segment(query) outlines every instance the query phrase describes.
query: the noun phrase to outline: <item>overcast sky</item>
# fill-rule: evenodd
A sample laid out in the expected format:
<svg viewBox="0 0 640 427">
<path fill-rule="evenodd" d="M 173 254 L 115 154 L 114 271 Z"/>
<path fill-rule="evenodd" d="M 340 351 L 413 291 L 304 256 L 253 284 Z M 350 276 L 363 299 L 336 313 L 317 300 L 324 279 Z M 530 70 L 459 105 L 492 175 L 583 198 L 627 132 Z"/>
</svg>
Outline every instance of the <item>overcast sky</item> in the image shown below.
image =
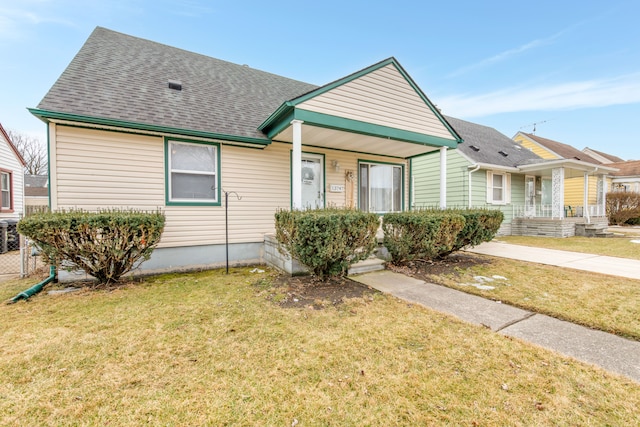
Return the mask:
<svg viewBox="0 0 640 427">
<path fill-rule="evenodd" d="M 581 150 L 586 146 L 628 159 L 640 159 L 640 138 L 634 127 L 640 118 L 640 0 L 582 1 L 395 1 L 297 1 L 101 0 L 0 0 L 0 74 L 2 85 L 0 100 L 0 121 L 5 128 L 44 138 L 46 126 L 27 112 L 26 108 L 36 106 L 97 25 L 110 29 L 318 85 L 326 84 L 393 55 L 432 101 L 448 115 L 490 126 L 511 137 L 518 131 L 532 132 L 535 124 L 537 135 L 570 144 Z"/>
</svg>

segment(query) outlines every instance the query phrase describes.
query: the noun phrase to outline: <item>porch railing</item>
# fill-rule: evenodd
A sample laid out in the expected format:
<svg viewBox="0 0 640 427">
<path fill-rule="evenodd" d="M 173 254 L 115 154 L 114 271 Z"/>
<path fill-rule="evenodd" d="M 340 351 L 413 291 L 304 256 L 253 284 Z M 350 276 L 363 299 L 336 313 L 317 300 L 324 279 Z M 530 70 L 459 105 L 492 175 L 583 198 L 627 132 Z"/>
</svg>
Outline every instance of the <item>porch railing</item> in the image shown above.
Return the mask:
<svg viewBox="0 0 640 427">
<path fill-rule="evenodd" d="M 552 211 L 552 205 L 539 205 L 533 206 L 513 205 L 513 216 L 516 218 L 553 218 Z M 567 205 L 563 209 L 565 218 L 574 217 L 585 217 L 584 206 Z M 605 216 L 605 210 L 603 205 L 587 205 L 589 217 L 598 217 Z"/>
</svg>

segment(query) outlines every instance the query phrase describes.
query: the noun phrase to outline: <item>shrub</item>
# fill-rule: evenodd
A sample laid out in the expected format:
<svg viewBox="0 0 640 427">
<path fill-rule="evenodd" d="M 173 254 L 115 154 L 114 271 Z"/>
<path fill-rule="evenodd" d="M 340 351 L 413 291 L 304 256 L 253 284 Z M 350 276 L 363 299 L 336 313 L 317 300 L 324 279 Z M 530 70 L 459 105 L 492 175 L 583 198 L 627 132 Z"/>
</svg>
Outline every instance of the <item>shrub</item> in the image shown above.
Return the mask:
<svg viewBox="0 0 640 427">
<path fill-rule="evenodd" d="M 160 239 L 164 226 L 165 219 L 163 214 L 134 211 L 105 210 L 95 213 L 76 211 L 36 214 L 22 219 L 18 225 L 18 231 L 38 244 L 49 262 L 70 269 L 80 269 L 97 279 L 101 283 L 117 282 L 121 276 L 136 267 L 150 256 Z"/>
<path fill-rule="evenodd" d="M 455 242 L 450 251 L 445 251 L 439 254 L 438 258 L 443 258 L 454 252 L 468 247 L 472 247 L 484 242 L 491 241 L 495 236 L 504 218 L 504 213 L 498 210 L 484 209 L 451 209 L 446 212 L 451 212 L 459 214 L 465 218 L 465 222 L 464 226 L 457 235 Z"/>
<path fill-rule="evenodd" d="M 346 275 L 350 265 L 371 255 L 376 246 L 376 233 L 380 222 L 376 214 L 363 212 L 351 209 L 331 208 L 301 211 L 293 211 L 281 210 L 275 214 L 276 238 L 280 245 L 280 250 L 285 250 L 294 258 L 305 265 L 318 277 Z"/>
<path fill-rule="evenodd" d="M 385 214 L 383 218 L 384 244 L 391 256 L 393 262 L 399 264 L 414 260 L 431 260 L 439 257 L 444 253 L 450 253 L 455 244 L 457 235 L 464 226 L 465 220 L 463 216 L 454 212 L 430 210 L 424 211 L 417 211 Z"/>
<path fill-rule="evenodd" d="M 636 192 L 613 192 L 606 195 L 606 213 L 610 224 L 621 225 L 625 224 L 628 221 L 640 217 L 640 193 Z"/>
</svg>

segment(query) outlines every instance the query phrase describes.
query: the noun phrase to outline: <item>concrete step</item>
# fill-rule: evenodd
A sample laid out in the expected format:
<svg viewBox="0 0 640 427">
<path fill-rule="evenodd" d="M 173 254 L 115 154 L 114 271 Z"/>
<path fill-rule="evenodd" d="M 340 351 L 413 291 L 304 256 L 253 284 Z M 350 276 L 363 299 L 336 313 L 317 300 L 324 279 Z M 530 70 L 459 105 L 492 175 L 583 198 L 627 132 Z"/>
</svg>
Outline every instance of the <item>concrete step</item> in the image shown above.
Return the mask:
<svg viewBox="0 0 640 427">
<path fill-rule="evenodd" d="M 351 266 L 348 271 L 349 276 L 353 275 L 362 274 L 385 269 L 385 261 L 379 258 L 375 257 L 370 257 Z"/>
<path fill-rule="evenodd" d="M 609 238 L 614 237 L 614 233 L 613 232 L 605 231 L 595 232 L 595 237 L 602 238 Z"/>
</svg>

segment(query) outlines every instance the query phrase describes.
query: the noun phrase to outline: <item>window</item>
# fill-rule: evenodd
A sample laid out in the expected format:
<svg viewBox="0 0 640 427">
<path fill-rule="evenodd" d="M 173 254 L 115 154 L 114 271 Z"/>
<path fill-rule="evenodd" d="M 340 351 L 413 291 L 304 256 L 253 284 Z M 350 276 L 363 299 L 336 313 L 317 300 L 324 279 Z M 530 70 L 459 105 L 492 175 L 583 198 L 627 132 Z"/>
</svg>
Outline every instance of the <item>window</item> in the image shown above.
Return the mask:
<svg viewBox="0 0 640 427">
<path fill-rule="evenodd" d="M 510 174 L 487 171 L 487 203 L 494 204 L 505 204 L 510 203 Z"/>
<path fill-rule="evenodd" d="M 390 212 L 397 212 L 402 210 L 403 192 L 403 167 L 400 165 L 396 165 L 372 163 L 360 163 L 359 168 L 359 205 L 360 209 L 371 212 L 381 213 Z"/>
<path fill-rule="evenodd" d="M 167 204 L 208 204 L 219 205 L 220 188 L 219 183 L 219 144 L 196 143 L 176 140 L 166 140 L 167 181 Z"/>
<path fill-rule="evenodd" d="M 0 171 L 0 190 L 1 194 L 0 201 L 0 210 L 10 210 L 13 208 L 12 203 L 12 177 L 10 172 Z"/>
</svg>

